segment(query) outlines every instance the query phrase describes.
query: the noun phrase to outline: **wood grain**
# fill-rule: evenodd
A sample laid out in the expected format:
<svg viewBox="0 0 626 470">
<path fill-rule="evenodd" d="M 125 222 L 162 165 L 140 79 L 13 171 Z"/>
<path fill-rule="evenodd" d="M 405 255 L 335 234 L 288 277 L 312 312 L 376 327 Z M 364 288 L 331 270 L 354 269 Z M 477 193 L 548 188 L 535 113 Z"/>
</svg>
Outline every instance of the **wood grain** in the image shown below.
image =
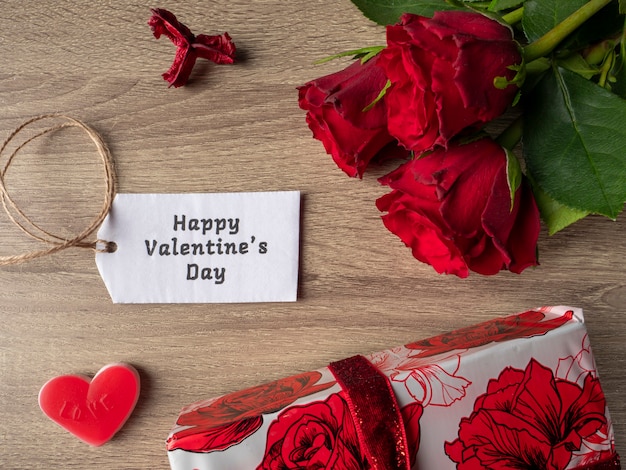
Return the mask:
<svg viewBox="0 0 626 470">
<path fill-rule="evenodd" d="M 364 354 L 536 306 L 562 304 L 584 307 L 592 345 L 615 426 L 618 451 L 626 456 L 626 406 L 622 400 L 626 384 L 626 249 L 624 217 L 612 221 L 592 216 L 551 238 L 543 233 L 540 240 L 541 266 L 520 275 L 470 276 L 468 280 L 439 276 L 429 267 L 416 262 L 399 240 L 384 229 L 373 201 L 385 192 L 375 181 L 386 169 L 380 168 L 358 181 L 343 176 L 312 137 L 298 108 L 296 86 L 347 65 L 343 61 L 313 66 L 315 60 L 345 50 L 384 43 L 384 30 L 365 19 L 349 1 L 216 0 L 150 5 L 170 9 L 194 31 L 213 35 L 228 30 L 241 52 L 241 61 L 232 67 L 199 63 L 188 86 L 170 90 L 160 76 L 170 65 L 175 49 L 168 39 L 154 40 L 148 27 L 149 7 L 140 2 L 68 0 L 29 2 L 5 0 L 0 15 L 0 138 L 25 120 L 41 113 L 62 112 L 83 120 L 101 132 L 114 154 L 120 192 L 210 192 L 276 190 L 303 191 L 302 239 L 299 301 L 287 304 L 183 305 L 113 305 L 97 272 L 92 253 L 76 249 L 25 264 L 0 268 L 0 467 L 10 469 L 55 468 L 168 469 L 164 441 L 182 405 L 317 367 L 357 353 Z M 95 152 L 81 134 L 71 132 L 31 143 L 6 176 L 10 191 L 28 214 L 56 233 L 78 233 L 98 211 L 102 200 L 102 175 Z M 121 432 L 106 446 L 92 449 L 57 427 L 38 410 L 37 393 L 44 382 L 53 376 L 68 373 L 94 374 L 104 363 L 126 361 L 139 368 L 143 386 L 137 409 Z M 0 220 L 0 254 L 11 254 L 34 247 L 2 216 Z"/>
</svg>

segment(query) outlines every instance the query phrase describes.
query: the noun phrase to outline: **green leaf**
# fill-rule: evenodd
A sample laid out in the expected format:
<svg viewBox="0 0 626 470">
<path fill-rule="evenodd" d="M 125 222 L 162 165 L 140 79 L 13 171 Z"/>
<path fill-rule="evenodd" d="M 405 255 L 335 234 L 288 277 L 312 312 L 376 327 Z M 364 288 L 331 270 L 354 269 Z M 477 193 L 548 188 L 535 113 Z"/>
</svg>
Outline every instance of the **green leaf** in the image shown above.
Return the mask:
<svg viewBox="0 0 626 470">
<path fill-rule="evenodd" d="M 626 0 L 619 0 L 619 13 L 622 14 L 626 14 Z"/>
<path fill-rule="evenodd" d="M 443 0 L 351 0 L 367 18 L 381 25 L 396 24 L 403 13 L 412 13 L 424 16 L 432 17 L 435 11 L 444 10 L 460 9 L 460 7 L 451 4 Z"/>
<path fill-rule="evenodd" d="M 362 112 L 366 112 L 373 108 L 376 104 L 379 101 L 384 97 L 388 89 L 391 85 L 392 84 L 390 80 L 387 80 L 384 86 L 375 99 L 362 110 Z"/>
<path fill-rule="evenodd" d="M 363 48 L 341 52 L 315 61 L 315 65 L 319 65 L 339 58 L 351 56 L 354 59 L 361 58 L 363 64 L 384 49 L 385 46 L 370 46 Z"/>
<path fill-rule="evenodd" d="M 560 68 L 553 67 L 534 88 L 527 98 L 523 139 L 523 147 L 527 170 L 534 181 L 552 198 L 561 204 L 580 211 L 601 214 L 613 219 L 620 213 L 626 200 L 626 111 L 626 102 L 616 95 L 590 82 L 573 72 Z"/>
<path fill-rule="evenodd" d="M 535 184 L 533 184 L 533 193 L 542 218 L 544 222 L 547 226 L 549 235 L 553 235 L 563 229 L 575 222 L 589 215 L 589 212 L 573 209 L 559 203 L 553 199 L 544 191 Z"/>
<path fill-rule="evenodd" d="M 515 199 L 515 195 L 517 191 L 521 184 L 522 178 L 522 172 L 520 164 L 516 156 L 510 150 L 506 149 L 505 150 L 507 161 L 507 179 L 510 192 L 511 201 L 511 205 L 510 209 L 512 210 L 514 206 Z"/>
<path fill-rule="evenodd" d="M 512 8 L 517 7 L 522 4 L 525 0 L 492 0 L 489 6 L 489 11 L 500 11 Z"/>
<path fill-rule="evenodd" d="M 573 54 L 557 61 L 560 66 L 578 74 L 579 75 L 588 80 L 600 73 L 598 68 L 590 65 L 580 54 Z"/>
<path fill-rule="evenodd" d="M 527 0 L 524 4 L 524 9 L 522 21 L 522 27 L 527 38 L 531 42 L 535 41 L 541 37 L 552 29 L 587 2 L 589 0 Z"/>
</svg>

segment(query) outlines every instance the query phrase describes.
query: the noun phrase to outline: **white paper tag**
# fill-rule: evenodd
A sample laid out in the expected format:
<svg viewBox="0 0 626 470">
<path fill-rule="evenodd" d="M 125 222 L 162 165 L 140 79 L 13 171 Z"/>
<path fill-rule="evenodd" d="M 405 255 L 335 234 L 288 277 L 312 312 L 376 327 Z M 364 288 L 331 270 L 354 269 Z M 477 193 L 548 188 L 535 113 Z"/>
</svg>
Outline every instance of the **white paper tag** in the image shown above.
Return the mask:
<svg viewBox="0 0 626 470">
<path fill-rule="evenodd" d="M 96 258 L 97 266 L 113 301 L 117 303 L 211 303 L 295 301 L 297 296 L 299 243 L 300 193 L 296 191 L 273 192 L 196 194 L 118 194 L 107 217 L 98 232 L 98 239 L 115 242 L 117 249 L 112 253 L 97 253 Z"/>
</svg>

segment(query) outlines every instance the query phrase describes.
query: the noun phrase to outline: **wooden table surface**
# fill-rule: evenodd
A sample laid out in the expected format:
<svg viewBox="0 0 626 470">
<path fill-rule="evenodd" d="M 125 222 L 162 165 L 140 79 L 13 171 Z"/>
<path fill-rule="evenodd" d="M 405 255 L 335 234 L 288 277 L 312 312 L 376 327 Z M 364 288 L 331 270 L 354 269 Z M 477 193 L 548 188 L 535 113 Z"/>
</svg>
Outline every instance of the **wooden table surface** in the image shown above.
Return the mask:
<svg viewBox="0 0 626 470">
<path fill-rule="evenodd" d="M 98 130 L 110 146 L 115 160 L 119 193 L 163 192 L 170 193 L 296 190 L 302 191 L 301 262 L 297 303 L 174 305 L 113 305 L 88 250 L 73 249 L 27 263 L 0 268 L 0 467 L 8 469 L 169 469 L 164 442 L 180 408 L 188 403 L 319 367 L 356 353 L 369 353 L 536 306 L 562 304 L 582 307 L 614 424 L 618 451 L 626 457 L 626 274 L 626 221 L 591 217 L 550 238 L 543 230 L 539 243 L 541 266 L 523 273 L 461 279 L 437 275 L 433 269 L 414 260 L 400 241 L 383 227 L 373 201 L 386 192 L 375 179 L 390 168 L 378 168 L 361 180 L 344 177 L 309 131 L 297 103 L 296 85 L 347 66 L 346 59 L 314 66 L 316 60 L 335 53 L 364 46 L 384 44 L 384 29 L 366 20 L 348 0 L 225 0 L 163 3 L 155 5 L 119 0 L 44 0 L 37 2 L 5 0 L 0 11 L 0 136 L 2 140 L 23 121 L 38 114 L 60 112 L 83 120 Z M 95 150 L 84 136 L 72 130 L 28 144 L 5 177 L 12 196 L 32 219 L 60 235 L 77 234 L 99 210 L 104 190 L 102 171 Z M 94 374 L 101 366 L 118 360 L 133 364 L 141 372 L 142 392 L 134 414 L 112 441 L 97 449 L 87 446 L 46 418 L 37 405 L 38 390 L 52 376 L 71 373 Z M 170 89 L 160 76 L 171 64 L 175 48 L 166 38 L 154 39 L 148 26 L 149 7 L 169 8 L 196 33 L 218 34 L 228 30 L 240 52 L 238 64 L 217 66 L 200 60 L 187 87 Z M 0 255 L 37 248 L 0 213 Z"/>
</svg>

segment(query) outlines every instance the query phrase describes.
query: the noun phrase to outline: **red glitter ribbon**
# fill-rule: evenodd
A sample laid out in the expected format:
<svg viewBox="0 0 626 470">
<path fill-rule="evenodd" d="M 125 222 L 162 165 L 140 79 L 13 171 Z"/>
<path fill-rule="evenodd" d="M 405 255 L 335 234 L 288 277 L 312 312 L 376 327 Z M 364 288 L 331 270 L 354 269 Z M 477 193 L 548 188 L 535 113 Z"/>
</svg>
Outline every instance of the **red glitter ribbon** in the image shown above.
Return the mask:
<svg viewBox="0 0 626 470">
<path fill-rule="evenodd" d="M 367 458 L 372 470 L 410 470 L 410 459 L 408 454 L 407 437 L 399 407 L 388 379 L 363 356 L 358 355 L 341 361 L 331 363 L 329 367 L 343 391 L 347 403 L 354 421 L 362 451 Z"/>
</svg>

